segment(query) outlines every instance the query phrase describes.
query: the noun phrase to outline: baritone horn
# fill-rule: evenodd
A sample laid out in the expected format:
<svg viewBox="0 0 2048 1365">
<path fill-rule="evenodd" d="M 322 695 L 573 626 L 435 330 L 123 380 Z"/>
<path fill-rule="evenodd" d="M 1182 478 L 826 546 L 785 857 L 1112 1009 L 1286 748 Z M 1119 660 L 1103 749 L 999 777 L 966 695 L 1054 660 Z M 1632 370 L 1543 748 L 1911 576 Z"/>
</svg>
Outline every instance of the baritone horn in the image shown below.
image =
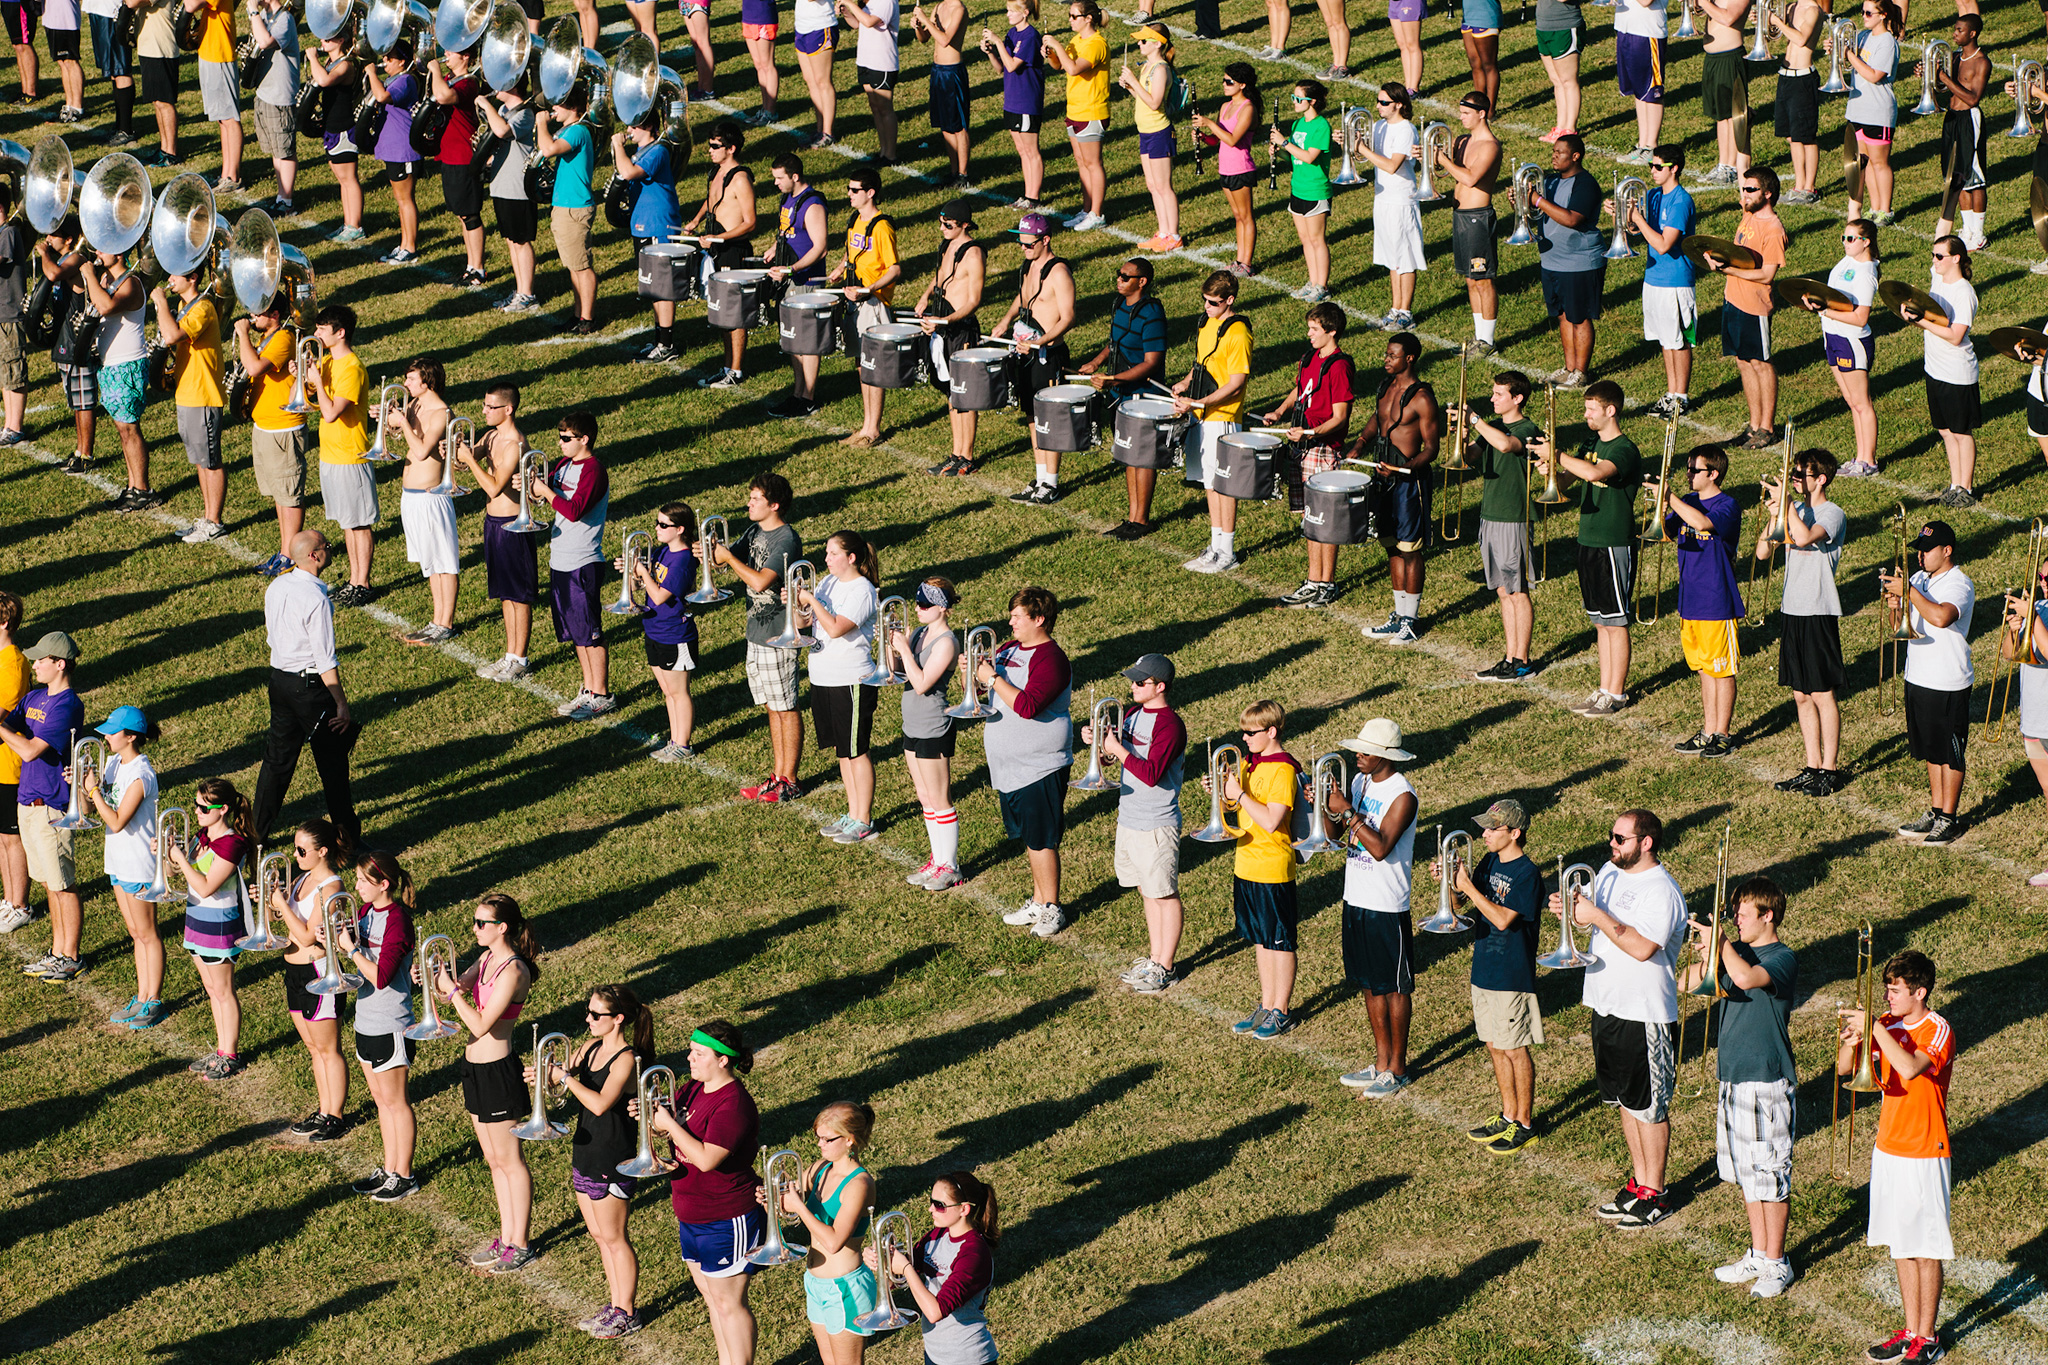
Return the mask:
<svg viewBox="0 0 2048 1365">
<path fill-rule="evenodd" d="M 1245 765 L 1243 751 L 1235 744 L 1216 745 L 1211 740 L 1207 769 L 1207 782 L 1211 797 L 1211 810 L 1208 823 L 1191 836 L 1196 841 L 1212 843 L 1236 843 L 1239 833 L 1225 824 L 1221 786 L 1224 764 L 1234 762 L 1241 790 L 1245 779 Z"/>
<path fill-rule="evenodd" d="M 1341 851 L 1344 847 L 1342 841 L 1330 837 L 1328 827 L 1328 802 L 1332 793 L 1344 791 L 1347 786 L 1345 753 L 1341 750 L 1323 753 L 1314 761 L 1309 784 L 1310 807 L 1308 835 L 1292 844 L 1293 849 L 1304 860 L 1323 851 Z"/>
<path fill-rule="evenodd" d="M 1850 87 L 1843 73 L 1857 28 L 1856 22 L 1848 16 L 1823 21 L 1816 35 L 1825 43 L 1829 58 L 1829 69 L 1826 81 L 1820 88 L 1820 93 L 1831 95 L 1849 93 Z"/>
<path fill-rule="evenodd" d="M 291 947 L 290 937 L 275 933 L 270 917 L 270 901 L 272 896 L 288 879 L 292 855 L 290 851 L 263 852 L 259 844 L 256 862 L 256 875 L 252 906 L 245 914 L 244 926 L 248 931 L 234 946 L 245 952 L 277 951 Z"/>
<path fill-rule="evenodd" d="M 1422 131 L 1420 141 L 1416 199 L 1420 202 L 1433 202 L 1442 197 L 1436 184 L 1434 168 L 1439 154 L 1448 154 L 1452 143 L 1451 131 L 1445 122 L 1437 121 L 1427 124 Z"/>
<path fill-rule="evenodd" d="M 1862 1011 L 1864 1022 L 1852 1051 L 1850 1075 L 1842 1077 L 1836 1067 L 1829 1068 L 1837 1080 L 1832 1089 L 1830 1141 L 1830 1173 L 1836 1181 L 1846 1183 L 1850 1178 L 1849 1163 L 1854 1154 L 1854 1129 L 1857 1095 L 1877 1093 L 1882 1088 L 1874 1076 L 1874 1038 L 1877 985 L 1873 962 L 1874 927 L 1869 919 L 1863 919 L 1857 930 L 1855 968 L 1851 996 L 1854 1005 L 1837 1010 L 1839 1018 L 1852 1008 Z M 1845 1121 L 1840 1097 L 1845 1090 L 1850 1094 Z"/>
<path fill-rule="evenodd" d="M 533 1108 L 530 1117 L 510 1130 L 512 1135 L 524 1141 L 549 1141 L 565 1136 L 570 1124 L 549 1117 L 548 1110 L 562 1108 L 569 1098 L 568 1081 L 555 1082 L 548 1077 L 552 1065 L 566 1071 L 572 1042 L 566 1035 L 555 1031 L 542 1036 L 537 1023 L 532 1027 L 535 1039 L 534 1052 Z"/>
<path fill-rule="evenodd" d="M 353 928 L 359 919 L 359 906 L 353 894 L 343 891 L 328 896 L 320 909 L 323 949 L 321 976 L 306 986 L 308 992 L 319 995 L 337 995 L 359 991 L 365 983 L 363 978 L 352 971 L 342 971 L 335 944 L 343 927 Z"/>
<path fill-rule="evenodd" d="M 423 937 L 417 951 L 415 968 L 422 996 L 422 1005 L 417 1022 L 404 1030 L 404 1037 L 414 1041 L 436 1041 L 456 1036 L 462 1031 L 458 1022 L 440 1018 L 433 983 L 439 974 L 456 975 L 456 948 L 451 937 L 442 933 Z"/>
<path fill-rule="evenodd" d="M 402 380 L 383 381 L 379 386 L 373 421 L 373 442 L 363 453 L 364 460 L 380 462 L 398 458 L 390 449 L 387 439 L 387 430 L 395 408 L 403 405 L 408 394 Z"/>
<path fill-rule="evenodd" d="M 529 534 L 552 524 L 552 507 L 549 520 L 538 520 L 532 515 L 534 508 L 531 496 L 531 487 L 534 480 L 545 476 L 548 458 L 541 451 L 529 449 L 521 455 L 516 476 L 519 488 L 519 513 L 505 528 L 507 532 L 515 534 Z"/>
<path fill-rule="evenodd" d="M 2013 138 L 2028 138 L 2035 135 L 2035 120 L 2048 116 L 2048 99 L 2037 93 L 2044 84 L 2043 63 L 2032 59 L 2022 59 L 2014 65 L 2014 87 L 2016 106 L 2014 123 L 2006 136 Z M 39 143 L 38 154 L 43 150 Z"/>
<path fill-rule="evenodd" d="M 1472 927 L 1472 919 L 1457 915 L 1455 905 L 1457 894 L 1454 886 L 1456 870 L 1462 860 L 1469 867 L 1472 841 L 1470 834 L 1461 830 L 1454 830 L 1447 836 L 1438 824 L 1437 837 L 1439 876 L 1439 904 L 1436 912 L 1415 927 L 1417 931 L 1444 934 L 1463 933 Z"/>
<path fill-rule="evenodd" d="M 153 880 L 139 898 L 146 902 L 160 904 L 186 900 L 186 890 L 173 890 L 169 884 L 170 849 L 174 846 L 189 853 L 192 840 L 192 823 L 189 810 L 170 806 L 159 811 L 156 823 L 156 868 Z"/>
<path fill-rule="evenodd" d="M 676 1163 L 654 1156 L 651 1149 L 654 1109 L 657 1104 L 674 1112 L 676 1080 L 673 1070 L 663 1064 L 642 1069 L 637 1080 L 637 1147 L 635 1156 L 616 1166 L 619 1174 L 638 1179 L 664 1174 L 673 1169 Z"/>
<path fill-rule="evenodd" d="M 684 80 L 675 70 L 662 64 L 653 40 L 637 32 L 614 52 L 612 62 L 612 102 L 621 123 L 633 126 L 658 115 L 658 139 L 671 147 L 677 167 L 687 163 L 693 146 L 688 121 L 688 102 Z"/>
<path fill-rule="evenodd" d="M 471 419 L 451 412 L 441 441 L 440 456 L 443 469 L 439 483 L 428 491 L 435 495 L 455 498 L 471 491 L 455 482 L 455 457 L 458 449 L 473 447 L 476 441 L 476 423 Z"/>
<path fill-rule="evenodd" d="M 815 570 L 808 560 L 800 560 L 792 565 L 785 554 L 782 578 L 786 620 L 784 631 L 766 643 L 768 648 L 790 650 L 805 650 L 815 647 L 817 640 L 800 627 L 811 624 L 808 615 L 800 605 L 799 598 L 803 591 L 815 591 Z"/>
<path fill-rule="evenodd" d="M 72 737 L 70 769 L 71 775 L 71 792 L 69 804 L 65 814 L 51 821 L 51 828 L 66 831 L 87 831 L 101 827 L 99 821 L 91 814 L 83 793 L 89 783 L 100 783 L 110 760 L 110 754 L 104 742 L 96 737 L 79 740 L 75 730 Z"/>
<path fill-rule="evenodd" d="M 1615 229 L 1604 257 L 1608 260 L 1629 259 L 1637 254 L 1628 239 L 1633 231 L 1630 221 L 1648 192 L 1649 186 L 1640 177 L 1626 176 L 1617 183 L 1611 201 Z"/>
<path fill-rule="evenodd" d="M 1534 163 L 1521 163 L 1512 173 L 1509 192 L 1514 221 L 1514 226 L 1505 244 L 1509 246 L 1525 246 L 1535 244 L 1537 227 L 1535 220 L 1534 199 L 1541 189 L 1543 176 L 1542 168 Z"/>
<path fill-rule="evenodd" d="M 1711 983 L 1711 991 L 1703 1008 L 1688 1012 L 1683 1005 L 1692 992 L 1680 991 L 1679 1032 L 1676 1062 L 1676 1094 L 1684 1098 L 1698 1098 L 1709 1091 L 1714 1080 L 1705 1063 L 1715 1003 L 1728 998 L 1723 981 L 1721 958 L 1727 920 L 1733 911 L 1727 904 L 1729 848 L 1732 836 L 1732 815 L 1725 820 L 1719 846 L 1710 916 L 1695 954 L 1702 971 L 1702 984 Z M 1685 1088 L 1685 1044 L 1689 1014 L 1702 1020 L 1702 1041 L 1693 1059 L 1697 1083 L 1690 1089 Z M 1682 981 L 1683 969 L 1678 974 Z"/>
<path fill-rule="evenodd" d="M 890 633 L 893 629 L 908 638 L 910 631 L 910 606 L 901 596 L 889 596 L 877 604 L 870 649 L 871 664 L 869 672 L 862 679 L 863 685 L 881 687 L 906 685 L 909 679 L 894 666 L 894 654 L 890 642 Z"/>
<path fill-rule="evenodd" d="M 621 538 L 621 584 L 619 595 L 605 607 L 605 613 L 615 615 L 636 615 L 640 609 L 634 595 L 634 571 L 637 566 L 645 566 L 652 572 L 654 537 L 647 531 L 628 531 Z"/>
<path fill-rule="evenodd" d="M 1536 958 L 1536 965 L 1547 970 L 1583 969 L 1598 964 L 1598 958 L 1582 952 L 1576 946 L 1573 913 L 1574 900 L 1581 895 L 1590 895 L 1596 878 L 1595 870 L 1589 864 L 1579 863 L 1567 867 L 1561 854 L 1558 860 L 1558 880 L 1562 907 L 1560 937 L 1557 949 Z"/>
<path fill-rule="evenodd" d="M 2020 668 L 2038 664 L 2039 657 L 2032 643 L 2041 571 L 2048 562 L 2048 524 L 2037 517 L 2029 529 L 2025 561 L 2029 572 L 2024 590 L 2006 593 L 2005 602 L 2008 609 L 2017 605 L 2021 611 L 2017 630 L 2000 623 L 1999 651 L 1986 710 L 1988 737 L 1995 742 L 2003 740 L 2007 719 L 2018 704 Z"/>
<path fill-rule="evenodd" d="M 1094 698 L 1094 688 L 1091 683 L 1089 713 L 1093 736 L 1089 749 L 1088 765 L 1084 775 L 1070 784 L 1073 789 L 1087 791 L 1117 790 L 1121 783 L 1105 776 L 1102 769 L 1103 745 L 1105 738 L 1113 730 L 1120 733 L 1124 716 L 1122 704 L 1114 697 Z"/>
<path fill-rule="evenodd" d="M 1921 91 L 1919 99 L 1910 111 L 1915 115 L 1926 115 L 1941 112 L 1936 98 L 1937 72 L 1946 66 L 1954 51 L 1951 43 L 1939 38 L 1929 38 L 1923 46 L 1921 60 Z"/>
<path fill-rule="evenodd" d="M 796 1151 L 785 1149 L 769 1155 L 764 1162 L 762 1178 L 766 1194 L 766 1230 L 761 1246 L 748 1257 L 748 1265 L 766 1269 L 803 1261 L 807 1258 L 808 1247 L 787 1240 L 784 1233 L 782 1198 L 785 1189 L 801 1188 L 803 1163 Z"/>
<path fill-rule="evenodd" d="M 908 1254 L 912 1244 L 909 1219 L 903 1212 L 893 1210 L 876 1219 L 871 1206 L 869 1211 L 871 1234 L 877 1254 L 880 1300 L 876 1308 L 854 1319 L 854 1328 L 870 1333 L 900 1328 L 918 1320 L 916 1312 L 899 1308 L 893 1301 L 893 1288 L 905 1284 L 905 1278 L 892 1272 L 891 1263 L 896 1254 Z"/>
<path fill-rule="evenodd" d="M 982 661 L 993 661 L 997 645 L 996 632 L 989 626 L 977 626 L 967 632 L 960 656 L 960 666 L 963 682 L 963 700 L 946 710 L 945 715 L 958 720 L 988 720 L 996 718 L 1000 713 L 994 704 L 993 683 L 984 691 L 975 677 Z"/>
<path fill-rule="evenodd" d="M 716 515 L 708 515 L 701 520 L 698 553 L 700 563 L 700 588 L 685 597 L 685 601 L 697 605 L 711 605 L 730 599 L 731 592 L 716 586 L 713 580 L 714 549 L 727 544 L 728 528 L 726 518 Z"/>
<path fill-rule="evenodd" d="M 1356 167 L 1353 149 L 1360 137 L 1369 135 L 1370 124 L 1369 111 L 1361 107 L 1355 108 L 1347 103 L 1342 106 L 1339 124 L 1341 147 L 1340 168 L 1331 178 L 1331 184 L 1343 186 L 1355 185 L 1364 182 Z"/>
</svg>

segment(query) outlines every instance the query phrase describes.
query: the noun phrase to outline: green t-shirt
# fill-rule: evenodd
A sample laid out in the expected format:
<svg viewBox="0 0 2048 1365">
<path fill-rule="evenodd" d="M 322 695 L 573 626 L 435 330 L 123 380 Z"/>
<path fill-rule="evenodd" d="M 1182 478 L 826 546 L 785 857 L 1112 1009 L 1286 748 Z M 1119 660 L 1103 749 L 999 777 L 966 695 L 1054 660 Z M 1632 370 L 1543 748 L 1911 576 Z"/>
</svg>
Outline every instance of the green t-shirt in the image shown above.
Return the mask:
<svg viewBox="0 0 2048 1365">
<path fill-rule="evenodd" d="M 1467 451 L 1476 450 L 1481 458 L 1473 462 L 1479 467 L 1483 481 L 1480 515 L 1483 520 L 1498 522 L 1520 522 L 1524 519 L 1528 473 L 1526 454 L 1502 452 L 1476 434 L 1468 439 Z M 1539 425 L 1525 416 L 1505 425 L 1506 433 L 1527 442 L 1542 435 Z"/>
<path fill-rule="evenodd" d="M 1634 539 L 1637 492 L 1643 481 L 1641 451 L 1624 435 L 1595 443 L 1589 452 L 1582 449 L 1580 458 L 1596 463 L 1612 462 L 1616 472 L 1602 483 L 1582 482 L 1577 541 L 1582 546 L 1590 548 L 1628 547 Z"/>
<path fill-rule="evenodd" d="M 1722 984 L 1728 995 L 1721 1005 L 1718 1033 L 1717 1079 L 1729 1083 L 1787 1081 L 1797 1085 L 1798 1072 L 1789 1037 L 1789 1019 L 1796 991 L 1796 959 L 1792 949 L 1780 942 L 1754 947 L 1737 941 L 1733 948 L 1750 965 L 1760 965 L 1770 976 L 1769 986 L 1750 992 L 1735 986 L 1722 970 Z M 1703 982 L 1694 994 L 1710 995 L 1710 983 Z"/>
<path fill-rule="evenodd" d="M 1332 127 L 1327 119 L 1317 116 L 1296 121 L 1290 139 L 1296 147 L 1321 150 L 1322 155 L 1314 161 L 1294 160 L 1290 178 L 1290 193 L 1297 198 L 1310 201 L 1328 199 L 1330 192 L 1327 164 L 1332 144 Z"/>
</svg>

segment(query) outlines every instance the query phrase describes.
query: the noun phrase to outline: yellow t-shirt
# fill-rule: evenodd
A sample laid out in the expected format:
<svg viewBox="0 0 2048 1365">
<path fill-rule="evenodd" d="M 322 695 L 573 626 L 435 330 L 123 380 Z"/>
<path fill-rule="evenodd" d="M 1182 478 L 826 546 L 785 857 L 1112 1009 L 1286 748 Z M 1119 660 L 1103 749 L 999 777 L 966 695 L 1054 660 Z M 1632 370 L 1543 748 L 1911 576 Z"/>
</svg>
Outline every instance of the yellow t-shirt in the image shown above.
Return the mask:
<svg viewBox="0 0 2048 1365">
<path fill-rule="evenodd" d="M 1133 96 L 1133 109 L 1135 128 L 1141 133 L 1154 133 L 1165 130 L 1170 126 L 1170 121 L 1163 108 L 1154 111 L 1143 100 Z M 1147 86 L 1163 71 L 1164 81 L 1160 91 L 1163 100 L 1172 91 L 1173 67 L 1162 60 L 1146 65 L 1139 73 L 1140 84 Z"/>
<path fill-rule="evenodd" d="M 264 430 L 287 431 L 303 429 L 305 422 L 304 414 L 285 411 L 292 387 L 292 377 L 289 371 L 293 350 L 291 329 L 281 326 L 258 348 L 259 356 L 270 368 L 265 374 L 254 380 L 255 394 L 251 409 L 253 426 Z"/>
<path fill-rule="evenodd" d="M 31 685 L 31 670 L 22 652 L 17 646 L 9 645 L 0 649 L 0 715 L 6 715 L 20 706 Z M 22 771 L 22 760 L 10 747 L 0 744 L 0 785 L 18 785 Z"/>
<path fill-rule="evenodd" d="M 225 399 L 222 383 L 222 362 L 219 314 L 212 301 L 202 298 L 184 311 L 180 319 L 180 328 L 191 341 L 176 386 L 176 405 L 188 407 L 223 407 Z"/>
<path fill-rule="evenodd" d="M 1251 340 L 1249 320 L 1235 314 L 1229 319 L 1210 318 L 1199 329 L 1196 351 L 1197 358 L 1219 389 L 1234 375 L 1248 375 L 1250 370 Z M 1246 408 L 1243 389 L 1231 402 L 1203 409 L 1197 414 L 1200 420 L 1216 422 L 1241 422 Z M 1227 321 L 1228 325 L 1219 338 L 1219 329 Z"/>
<path fill-rule="evenodd" d="M 235 6 L 232 0 L 205 0 L 200 9 L 203 17 L 200 43 L 197 54 L 199 61 L 215 63 L 231 63 L 235 61 Z"/>
<path fill-rule="evenodd" d="M 1276 829 L 1268 832 L 1240 811 L 1230 821 L 1239 834 L 1235 850 L 1234 873 L 1237 878 L 1256 883 L 1293 883 L 1296 861 L 1292 846 L 1292 807 L 1299 787 L 1295 764 L 1276 754 L 1247 767 L 1247 790 L 1254 799 L 1268 803 L 1283 803 L 1291 814 L 1282 817 Z"/>
<path fill-rule="evenodd" d="M 339 420 L 321 420 L 319 431 L 320 460 L 323 464 L 352 465 L 365 463 L 364 454 L 369 445 L 364 398 L 367 376 L 364 366 L 354 352 L 343 355 L 328 354 L 319 364 L 322 388 L 331 397 L 347 398 L 349 405 Z"/>
<path fill-rule="evenodd" d="M 899 260 L 893 225 L 885 215 L 876 214 L 849 227 L 846 240 L 847 253 L 860 284 L 869 286 Z M 895 285 L 891 284 L 875 291 L 875 297 L 885 303 L 892 301 Z"/>
<path fill-rule="evenodd" d="M 1065 117 L 1079 123 L 1108 117 L 1108 97 L 1110 81 L 1108 44 L 1099 33 L 1074 38 L 1068 49 L 1071 59 L 1076 62 L 1093 64 L 1093 74 L 1083 77 L 1069 76 Z"/>
</svg>

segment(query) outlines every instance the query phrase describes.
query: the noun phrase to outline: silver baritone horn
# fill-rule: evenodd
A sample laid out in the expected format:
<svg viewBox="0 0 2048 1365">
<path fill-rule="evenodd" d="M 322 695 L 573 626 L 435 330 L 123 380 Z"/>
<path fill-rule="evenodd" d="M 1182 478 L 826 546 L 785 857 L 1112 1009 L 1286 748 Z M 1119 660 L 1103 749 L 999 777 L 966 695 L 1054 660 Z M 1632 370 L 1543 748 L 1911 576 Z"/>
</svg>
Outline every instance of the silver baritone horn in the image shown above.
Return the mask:
<svg viewBox="0 0 2048 1365">
<path fill-rule="evenodd" d="M 1433 202 L 1442 197 L 1435 181 L 1435 167 L 1439 151 L 1447 155 L 1452 144 L 1452 135 L 1448 124 L 1438 121 L 1427 124 L 1421 132 L 1416 197 L 1419 202 Z"/>
<path fill-rule="evenodd" d="M 1523 163 L 1515 168 L 1511 180 L 1509 194 L 1515 224 L 1505 244 L 1509 246 L 1526 246 L 1536 243 L 1536 225 L 1533 201 L 1542 188 L 1543 169 L 1535 163 Z"/>
<path fill-rule="evenodd" d="M 1364 178 L 1356 168 L 1354 150 L 1360 139 L 1370 135 L 1370 111 L 1362 107 L 1354 108 L 1347 103 L 1342 108 L 1339 126 L 1341 149 L 1340 168 L 1329 180 L 1334 185 L 1347 186 L 1362 183 Z"/>
<path fill-rule="evenodd" d="M 1649 186 L 1639 177 L 1629 176 L 1621 179 L 1616 185 L 1612 199 L 1613 213 L 1615 224 L 1610 244 L 1605 253 L 1605 258 L 1609 260 L 1628 259 L 1637 254 L 1628 241 L 1632 229 L 1629 221 L 1648 194 Z"/>
<path fill-rule="evenodd" d="M 716 586 L 713 580 L 713 563 L 715 548 L 728 544 L 727 520 L 719 515 L 707 515 L 701 520 L 698 553 L 701 575 L 699 588 L 685 597 L 686 602 L 697 605 L 713 605 L 729 599 L 732 595 L 730 591 Z"/>
<path fill-rule="evenodd" d="M 997 647 L 996 633 L 990 626 L 976 626 L 967 633 L 960 657 L 960 667 L 963 679 L 963 700 L 946 710 L 946 716 L 961 720 L 989 720 L 997 717 L 999 713 L 993 702 L 993 683 L 984 693 L 976 677 L 980 663 L 985 660 L 993 660 Z"/>
</svg>

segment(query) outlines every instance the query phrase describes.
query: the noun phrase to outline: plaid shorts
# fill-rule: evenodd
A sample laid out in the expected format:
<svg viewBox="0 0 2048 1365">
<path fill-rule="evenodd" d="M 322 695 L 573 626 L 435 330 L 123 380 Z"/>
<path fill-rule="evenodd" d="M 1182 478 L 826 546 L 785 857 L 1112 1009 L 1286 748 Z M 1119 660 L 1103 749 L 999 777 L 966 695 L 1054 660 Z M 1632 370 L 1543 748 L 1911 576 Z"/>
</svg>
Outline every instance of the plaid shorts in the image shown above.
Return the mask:
<svg viewBox="0 0 2048 1365">
<path fill-rule="evenodd" d="M 99 401 L 98 369 L 96 365 L 80 365 L 58 364 L 56 368 L 62 381 L 64 392 L 70 409 L 75 412 L 89 412 L 97 408 Z"/>
<path fill-rule="evenodd" d="M 1302 479 L 1336 469 L 1339 462 L 1339 451 L 1336 447 L 1327 445 L 1303 447 L 1300 453 L 1300 474 Z"/>
<path fill-rule="evenodd" d="M 1716 1114 L 1716 1148 L 1718 1177 L 1724 1182 L 1738 1184 L 1746 1202 L 1785 1202 L 1789 1200 L 1796 1112 L 1796 1092 L 1791 1082 L 1780 1080 L 1763 1082 L 1720 1082 Z"/>
<path fill-rule="evenodd" d="M 777 649 L 749 641 L 746 650 L 746 674 L 751 696 L 755 703 L 775 711 L 797 711 L 797 661 L 801 651 Z"/>
</svg>

